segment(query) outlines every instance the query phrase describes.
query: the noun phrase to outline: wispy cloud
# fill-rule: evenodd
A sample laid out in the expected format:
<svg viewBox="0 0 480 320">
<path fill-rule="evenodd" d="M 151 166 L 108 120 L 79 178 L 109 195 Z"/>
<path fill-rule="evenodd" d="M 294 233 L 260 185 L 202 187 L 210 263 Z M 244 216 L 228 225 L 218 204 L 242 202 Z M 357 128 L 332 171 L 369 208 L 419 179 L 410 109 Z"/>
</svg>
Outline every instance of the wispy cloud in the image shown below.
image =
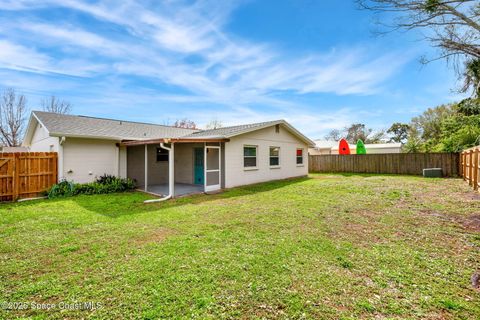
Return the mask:
<svg viewBox="0 0 480 320">
<path fill-rule="evenodd" d="M 0 66 L 5 69 L 18 70 L 35 73 L 57 73 L 74 76 L 115 79 L 121 77 L 142 77 L 144 82 L 152 82 L 179 89 L 148 95 L 156 101 L 166 101 L 170 103 L 213 103 L 228 108 L 217 118 L 237 120 L 240 113 L 256 120 L 271 118 L 272 113 L 253 112 L 252 104 L 262 104 L 277 108 L 274 114 L 301 123 L 320 119 L 325 120 L 325 128 L 343 126 L 336 119 L 341 115 L 343 120 L 348 118 L 344 110 L 336 111 L 334 116 L 325 116 L 309 111 L 309 106 L 304 106 L 305 116 L 293 116 L 288 111 L 300 106 L 286 99 L 284 93 L 295 96 L 320 93 L 332 93 L 338 95 L 367 95 L 380 91 L 384 81 L 397 72 L 412 56 L 391 51 L 380 55 L 364 47 L 352 47 L 292 57 L 270 43 L 254 42 L 240 38 L 225 31 L 232 12 L 240 4 L 235 1 L 199 1 L 192 4 L 174 1 L 156 2 L 150 7 L 144 6 L 143 2 L 130 0 L 120 2 L 107 0 L 95 2 L 72 0 L 19 0 L 0 2 L 0 10 L 10 10 L 18 12 L 28 10 L 29 14 L 13 21 L 1 17 L 4 39 L 0 41 Z M 92 25 L 66 15 L 64 19 L 50 19 L 31 13 L 44 8 L 56 8 L 80 14 L 94 20 L 99 25 Z M 112 85 L 118 91 L 107 97 L 97 97 L 98 101 L 105 99 L 112 101 L 112 96 L 123 97 L 123 87 Z M 203 120 L 206 113 L 198 112 L 195 116 Z"/>
</svg>

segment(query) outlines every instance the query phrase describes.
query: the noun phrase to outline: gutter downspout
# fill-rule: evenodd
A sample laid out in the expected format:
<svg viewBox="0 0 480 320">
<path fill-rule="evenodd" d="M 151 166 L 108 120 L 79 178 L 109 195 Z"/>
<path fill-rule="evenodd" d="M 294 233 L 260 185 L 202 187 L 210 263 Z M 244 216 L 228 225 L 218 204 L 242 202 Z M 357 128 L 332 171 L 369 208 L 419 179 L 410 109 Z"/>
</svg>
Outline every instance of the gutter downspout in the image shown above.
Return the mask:
<svg viewBox="0 0 480 320">
<path fill-rule="evenodd" d="M 61 136 L 63 137 L 59 138 L 59 146 L 58 169 L 58 180 L 60 181 L 64 179 L 65 178 L 64 173 L 64 149 L 63 145 L 66 140 L 66 138 L 65 136 Z"/>
<path fill-rule="evenodd" d="M 146 200 L 145 199 L 144 203 L 151 203 L 160 202 L 173 198 L 174 190 L 174 145 L 172 142 L 170 148 L 165 146 L 163 142 L 159 144 L 161 148 L 168 151 L 169 161 L 169 194 L 166 196 L 158 199 Z"/>
</svg>

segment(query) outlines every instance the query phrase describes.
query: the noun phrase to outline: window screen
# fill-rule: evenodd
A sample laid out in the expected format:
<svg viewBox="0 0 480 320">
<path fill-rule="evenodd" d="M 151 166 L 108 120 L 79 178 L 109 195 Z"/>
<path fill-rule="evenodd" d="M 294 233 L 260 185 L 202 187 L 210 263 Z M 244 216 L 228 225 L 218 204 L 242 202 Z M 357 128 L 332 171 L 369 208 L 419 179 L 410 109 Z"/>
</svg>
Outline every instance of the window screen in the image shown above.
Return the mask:
<svg viewBox="0 0 480 320">
<path fill-rule="evenodd" d="M 255 146 L 245 146 L 244 149 L 244 167 L 256 167 L 257 165 L 257 147 Z"/>
<path fill-rule="evenodd" d="M 279 156 L 280 148 L 278 147 L 270 147 L 270 149 L 269 162 L 270 166 L 278 166 L 279 164 Z"/>
<path fill-rule="evenodd" d="M 299 164 L 303 164 L 303 149 L 297 149 L 296 152 L 296 163 Z"/>
</svg>

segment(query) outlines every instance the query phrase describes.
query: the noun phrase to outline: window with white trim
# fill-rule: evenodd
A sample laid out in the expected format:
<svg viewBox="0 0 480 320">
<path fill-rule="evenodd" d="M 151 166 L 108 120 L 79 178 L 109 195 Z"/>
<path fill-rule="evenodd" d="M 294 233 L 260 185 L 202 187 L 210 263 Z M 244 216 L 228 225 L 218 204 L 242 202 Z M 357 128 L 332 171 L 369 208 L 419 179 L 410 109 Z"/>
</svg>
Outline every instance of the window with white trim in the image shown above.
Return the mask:
<svg viewBox="0 0 480 320">
<path fill-rule="evenodd" d="M 269 149 L 269 162 L 270 166 L 278 166 L 280 165 L 279 160 L 280 151 L 280 147 L 272 147 L 272 145 Z"/>
<path fill-rule="evenodd" d="M 253 168 L 257 166 L 257 151 L 258 147 L 256 146 L 244 146 L 244 167 L 247 168 Z"/>
<path fill-rule="evenodd" d="M 300 149 L 296 149 L 296 164 L 299 165 L 303 165 L 303 149 L 299 148 Z"/>
</svg>

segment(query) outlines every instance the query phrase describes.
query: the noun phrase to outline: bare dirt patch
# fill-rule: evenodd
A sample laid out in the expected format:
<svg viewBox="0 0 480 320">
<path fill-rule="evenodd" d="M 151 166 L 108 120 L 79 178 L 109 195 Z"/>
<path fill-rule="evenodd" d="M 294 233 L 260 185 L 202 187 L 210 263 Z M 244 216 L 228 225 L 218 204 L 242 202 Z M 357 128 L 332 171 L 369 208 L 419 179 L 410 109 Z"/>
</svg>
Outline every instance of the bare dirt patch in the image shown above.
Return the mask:
<svg viewBox="0 0 480 320">
<path fill-rule="evenodd" d="M 480 215 L 476 214 L 478 215 L 473 215 L 465 219 L 465 220 L 463 223 L 464 228 L 470 230 L 475 231 L 479 231 L 480 233 Z"/>
</svg>

